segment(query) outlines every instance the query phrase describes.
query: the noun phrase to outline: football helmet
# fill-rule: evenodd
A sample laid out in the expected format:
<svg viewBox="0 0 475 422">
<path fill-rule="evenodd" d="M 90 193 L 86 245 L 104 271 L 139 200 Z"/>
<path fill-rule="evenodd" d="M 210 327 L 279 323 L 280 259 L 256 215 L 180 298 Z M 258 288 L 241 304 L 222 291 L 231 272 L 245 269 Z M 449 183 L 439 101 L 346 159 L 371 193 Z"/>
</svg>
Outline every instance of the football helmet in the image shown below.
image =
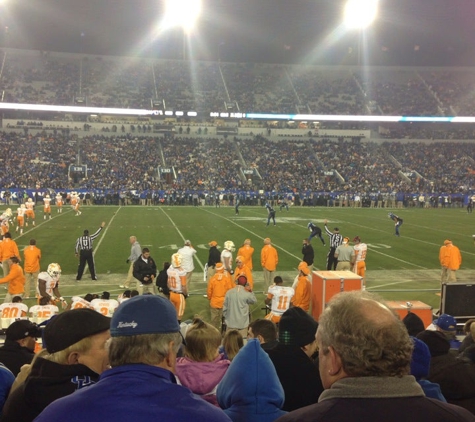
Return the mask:
<svg viewBox="0 0 475 422">
<path fill-rule="evenodd" d="M 32 203 L 31 202 L 33 201 L 32 198 L 28 198 L 28 202 Z"/>
<path fill-rule="evenodd" d="M 61 274 L 61 268 L 59 264 L 55 263 L 52 263 L 48 265 L 47 272 L 52 278 L 59 278 Z"/>
<path fill-rule="evenodd" d="M 6 214 L 9 218 L 10 217 L 12 216 L 12 212 L 11 208 L 7 208 L 5 212 L 5 216 Z"/>
<path fill-rule="evenodd" d="M 176 253 L 171 256 L 171 263 L 174 268 L 178 268 L 181 266 L 182 262 L 182 255 L 178 253 Z"/>
<path fill-rule="evenodd" d="M 309 230 L 312 224 L 312 222 L 309 222 L 307 226 L 307 227 Z"/>
<path fill-rule="evenodd" d="M 236 251 L 235 250 L 235 245 L 232 241 L 228 240 L 229 241 L 224 242 L 224 248 L 231 251 L 232 252 Z"/>
<path fill-rule="evenodd" d="M 25 204 L 21 204 L 20 207 L 21 208 L 25 209 L 26 208 Z"/>
</svg>

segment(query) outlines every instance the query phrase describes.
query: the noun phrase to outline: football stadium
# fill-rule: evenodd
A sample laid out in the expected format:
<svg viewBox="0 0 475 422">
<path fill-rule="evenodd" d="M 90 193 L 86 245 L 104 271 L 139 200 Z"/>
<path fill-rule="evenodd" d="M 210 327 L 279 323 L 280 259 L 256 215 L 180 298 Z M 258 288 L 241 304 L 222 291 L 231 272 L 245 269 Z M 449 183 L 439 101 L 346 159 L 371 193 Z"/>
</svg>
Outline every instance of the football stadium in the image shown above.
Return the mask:
<svg viewBox="0 0 475 422">
<path fill-rule="evenodd" d="M 146 318 L 145 311 L 166 322 L 169 314 L 144 302 L 164 299 L 176 309 L 178 322 L 214 326 L 223 335 L 232 330 L 245 339 L 250 321 L 265 319 L 278 323 L 296 305 L 297 291 L 305 279 L 307 302 L 304 319 L 289 325 L 303 328 L 323 318 L 322 327 L 334 327 L 323 317 L 335 318 L 330 301 L 341 292 L 362 291 L 333 302 L 356 320 L 368 317 L 349 306 L 359 300 L 383 304 L 402 320 L 417 314 L 425 327 L 445 333 L 451 352 L 465 342 L 469 351 L 475 335 L 469 324 L 475 316 L 475 231 L 473 209 L 475 198 L 475 65 L 473 7 L 463 0 L 420 2 L 408 0 L 294 0 L 129 0 L 101 1 L 1 1 L 0 76 L 0 199 L 1 259 L 0 300 L 10 305 L 14 296 L 21 295 L 25 311 L 2 310 L 3 339 L 17 319 L 44 322 L 33 305 L 56 305 L 64 321 L 75 307 L 88 309 L 91 298 L 121 299 L 136 287 L 143 304 L 130 322 L 122 304 L 104 314 L 124 318 L 111 330 L 112 336 L 141 337 L 125 330 Z M 294 370 L 313 375 L 314 368 L 322 390 L 346 377 L 356 378 L 337 343 L 376 334 L 352 325 L 330 344 L 328 332 L 298 347 L 318 363 Z M 239 419 L 219 398 L 219 384 L 200 394 L 234 420 L 271 421 L 291 410 L 283 420 L 312 420 L 307 413 L 292 413 L 318 400 L 290 399 L 299 388 L 286 382 L 270 352 L 284 397 L 271 417 L 259 407 Z M 210 281 L 222 262 L 227 283 L 221 303 L 228 310 L 228 293 L 242 290 L 254 297 L 239 308 L 247 323 L 237 327 L 214 301 Z M 444 378 L 436 379 L 447 402 L 464 407 L 459 419 L 437 419 L 435 410 L 427 410 L 436 420 L 472 420 L 475 409 L 475 383 L 460 376 L 470 392 L 464 393 Z M 7 420 L 20 420 L 20 404 L 26 399 L 25 383 L 6 404 Z M 451 370 L 475 374 L 473 352 L 459 355 Z M 245 243 L 255 248 L 243 282 L 238 261 L 245 259 L 237 252 Z M 141 321 L 140 335 L 174 334 L 176 320 L 165 331 Z M 402 355 L 405 345 L 395 346 L 396 333 L 374 361 L 384 361 L 392 346 Z M 30 269 L 27 253 L 35 245 L 40 250 L 39 269 Z M 224 413 L 208 413 L 198 405 L 196 420 L 219 420 Z M 33 274 L 31 284 L 18 283 L 11 272 Z M 60 400 L 54 410 L 59 415 L 74 402 Z M 275 269 L 266 262 L 269 245 L 275 250 Z M 384 334 L 360 349 L 377 350 Z M 139 275 L 138 267 L 155 262 L 153 272 Z M 384 376 L 406 379 L 408 368 Z M 362 376 L 381 377 L 386 369 L 374 369 Z M 84 315 L 86 326 L 105 325 Z M 189 260 L 179 252 L 183 247 L 194 250 Z M 375 308 L 371 321 L 386 321 Z M 329 365 L 331 380 L 322 375 L 322 365 Z M 185 412 L 174 414 L 177 421 L 190 418 Z M 438 353 L 426 339 L 432 359 Z M 32 421 L 46 406 L 31 411 Z M 52 420 L 48 409 L 38 420 Z M 70 346 L 68 335 L 57 346 Z M 300 385 L 314 385 L 302 377 Z M 97 330 L 75 340 L 105 331 Z"/>
</svg>

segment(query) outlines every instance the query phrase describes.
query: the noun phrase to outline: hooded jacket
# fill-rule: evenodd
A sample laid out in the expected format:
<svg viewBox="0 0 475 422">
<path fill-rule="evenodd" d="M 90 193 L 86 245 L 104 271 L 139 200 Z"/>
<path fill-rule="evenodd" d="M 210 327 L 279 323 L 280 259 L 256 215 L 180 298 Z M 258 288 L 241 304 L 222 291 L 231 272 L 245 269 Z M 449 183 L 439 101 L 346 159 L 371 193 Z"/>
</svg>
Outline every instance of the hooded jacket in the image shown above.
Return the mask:
<svg viewBox="0 0 475 422">
<path fill-rule="evenodd" d="M 231 362 L 221 354 L 211 362 L 200 362 L 194 361 L 186 357 L 177 359 L 176 370 L 176 377 L 182 385 L 189 388 L 194 393 L 200 396 L 205 400 L 213 405 L 218 406 L 216 395 L 216 388 L 226 372 Z"/>
<path fill-rule="evenodd" d="M 232 362 L 228 370 L 218 386 L 217 397 L 219 405 L 234 422 L 271 422 L 287 413 L 281 409 L 284 403 L 284 392 L 273 364 L 267 354 L 261 347 L 257 339 L 249 339 L 247 343 L 239 352 Z"/>
<path fill-rule="evenodd" d="M 23 384 L 18 387 L 8 398 L 3 409 L 2 421 L 28 422 L 32 421 L 51 403 L 57 399 L 71 394 L 77 390 L 95 383 L 99 379 L 99 375 L 86 366 L 81 364 L 65 365 L 60 364 L 38 357 L 32 367 L 30 374 Z"/>
</svg>

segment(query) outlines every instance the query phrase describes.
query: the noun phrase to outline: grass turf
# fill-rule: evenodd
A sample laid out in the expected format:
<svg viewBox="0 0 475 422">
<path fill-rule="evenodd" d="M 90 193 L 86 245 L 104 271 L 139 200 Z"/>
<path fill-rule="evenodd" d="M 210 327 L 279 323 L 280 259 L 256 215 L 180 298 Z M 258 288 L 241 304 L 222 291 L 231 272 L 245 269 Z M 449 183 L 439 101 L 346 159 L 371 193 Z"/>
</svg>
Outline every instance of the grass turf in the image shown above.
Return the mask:
<svg viewBox="0 0 475 422">
<path fill-rule="evenodd" d="M 323 228 L 323 220 L 328 219 L 330 229 L 338 225 L 341 234 L 352 239 L 357 235 L 368 245 L 367 264 L 367 289 L 378 293 L 386 299 L 412 301 L 417 299 L 438 309 L 440 285 L 438 252 L 445 239 L 450 238 L 462 251 L 463 263 L 458 275 L 459 281 L 473 281 L 474 242 L 470 228 L 475 216 L 468 214 L 463 208 L 423 209 L 414 208 L 394 210 L 405 221 L 400 229 L 401 237 L 394 236 L 394 224 L 387 216 L 389 209 L 306 207 L 290 207 L 289 211 L 277 211 L 277 226 L 266 226 L 267 214 L 264 207 L 240 207 L 240 214 L 235 216 L 234 207 L 146 206 L 93 206 L 82 208 L 82 215 L 77 216 L 65 206 L 62 214 L 57 214 L 53 206 L 52 220 L 43 220 L 43 213 L 38 209 L 36 227 L 27 227 L 22 237 L 10 229 L 21 251 L 33 237 L 42 251 L 42 271 L 52 262 L 58 262 L 62 269 L 60 288 L 63 296 L 81 295 L 109 290 L 113 296 L 122 291 L 118 287 L 125 279 L 128 268 L 126 260 L 130 252 L 129 235 L 136 235 L 142 247 L 148 247 L 159 268 L 189 238 L 197 251 L 194 274 L 191 285 L 191 295 L 187 302 L 186 319 L 200 313 L 205 319 L 209 315 L 207 299 L 202 296 L 207 288 L 202 276 L 208 253 L 208 242 L 215 239 L 221 248 L 225 240 L 232 240 L 236 246 L 235 256 L 244 239 L 250 238 L 254 249 L 255 292 L 261 292 L 260 253 L 264 238 L 270 237 L 279 254 L 278 274 L 283 276 L 286 284 L 290 284 L 297 273 L 296 268 L 301 259 L 302 240 L 309 235 L 307 224 L 310 220 Z M 107 225 L 94 243 L 96 270 L 100 281 L 93 282 L 87 272 L 80 283 L 75 282 L 77 259 L 74 254 L 75 241 L 87 227 L 92 234 L 103 220 Z M 315 251 L 315 267 L 324 270 L 329 238 L 324 234 L 327 246 L 323 246 L 318 237 L 311 240 Z M 264 295 L 257 293 L 259 299 L 253 310 L 254 318 L 263 315 Z M 25 301 L 30 307 L 34 302 L 34 298 Z"/>
</svg>

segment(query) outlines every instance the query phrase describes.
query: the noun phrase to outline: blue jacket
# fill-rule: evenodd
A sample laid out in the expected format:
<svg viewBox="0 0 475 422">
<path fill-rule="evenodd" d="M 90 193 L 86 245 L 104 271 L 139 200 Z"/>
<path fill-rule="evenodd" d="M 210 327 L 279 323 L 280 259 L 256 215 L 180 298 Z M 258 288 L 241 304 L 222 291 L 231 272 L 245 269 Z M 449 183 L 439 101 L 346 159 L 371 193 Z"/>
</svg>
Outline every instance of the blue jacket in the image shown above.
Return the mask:
<svg viewBox="0 0 475 422">
<path fill-rule="evenodd" d="M 218 403 L 228 416 L 235 422 L 271 422 L 288 413 L 280 409 L 284 403 L 284 391 L 280 382 L 273 364 L 266 352 L 262 349 L 257 339 L 249 339 L 247 343 L 239 352 L 233 360 L 226 373 L 218 385 L 217 394 Z"/>
<path fill-rule="evenodd" d="M 137 421 L 144 422 L 168 421 L 175 422 L 229 422 L 230 420 L 223 411 L 212 405 L 195 395 L 188 389 L 176 384 L 175 376 L 168 370 L 146 364 L 133 364 L 116 367 L 104 372 L 96 384 L 56 401 L 46 408 L 35 421 L 40 422 L 102 422 L 106 421 L 123 422 Z"/>
</svg>

